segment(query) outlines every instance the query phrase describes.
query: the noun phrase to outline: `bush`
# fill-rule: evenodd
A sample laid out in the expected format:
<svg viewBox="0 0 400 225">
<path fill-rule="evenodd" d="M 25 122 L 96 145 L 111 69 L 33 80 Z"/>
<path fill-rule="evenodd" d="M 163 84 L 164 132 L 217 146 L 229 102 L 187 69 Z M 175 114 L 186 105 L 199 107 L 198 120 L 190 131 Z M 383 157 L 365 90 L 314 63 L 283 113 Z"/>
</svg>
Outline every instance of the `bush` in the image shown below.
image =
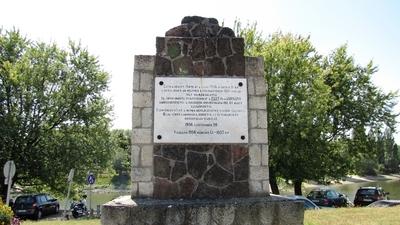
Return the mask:
<svg viewBox="0 0 400 225">
<path fill-rule="evenodd" d="M 2 200 L 0 198 L 0 225 L 10 225 L 11 221 L 11 220 L 13 217 L 13 213 L 12 209 L 8 206 L 3 204 Z"/>
</svg>

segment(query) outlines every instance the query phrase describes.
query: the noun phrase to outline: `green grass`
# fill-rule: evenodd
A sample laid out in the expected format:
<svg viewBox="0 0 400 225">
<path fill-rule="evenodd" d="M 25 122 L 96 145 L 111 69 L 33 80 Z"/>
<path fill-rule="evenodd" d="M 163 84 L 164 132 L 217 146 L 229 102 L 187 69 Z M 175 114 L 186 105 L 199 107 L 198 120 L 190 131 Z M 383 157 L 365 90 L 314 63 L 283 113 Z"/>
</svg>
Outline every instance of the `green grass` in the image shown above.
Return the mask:
<svg viewBox="0 0 400 225">
<path fill-rule="evenodd" d="M 400 207 L 380 208 L 367 208 L 347 208 L 333 209 L 311 210 L 306 211 L 304 217 L 305 215 L 304 224 L 307 225 L 400 225 Z"/>
<path fill-rule="evenodd" d="M 307 210 L 305 213 L 304 225 L 396 225 L 400 224 L 400 205 L 399 207 L 383 208 L 349 208 L 333 209 L 311 210 Z M 100 225 L 100 219 L 81 219 L 79 220 L 59 221 L 53 220 L 45 221 L 45 220 L 37 222 L 31 221 L 26 221 L 21 225 Z"/>
<path fill-rule="evenodd" d="M 100 219 L 80 219 L 76 220 L 49 220 L 37 221 L 32 221 L 28 220 L 23 222 L 22 225 L 99 225 L 101 224 Z"/>
</svg>

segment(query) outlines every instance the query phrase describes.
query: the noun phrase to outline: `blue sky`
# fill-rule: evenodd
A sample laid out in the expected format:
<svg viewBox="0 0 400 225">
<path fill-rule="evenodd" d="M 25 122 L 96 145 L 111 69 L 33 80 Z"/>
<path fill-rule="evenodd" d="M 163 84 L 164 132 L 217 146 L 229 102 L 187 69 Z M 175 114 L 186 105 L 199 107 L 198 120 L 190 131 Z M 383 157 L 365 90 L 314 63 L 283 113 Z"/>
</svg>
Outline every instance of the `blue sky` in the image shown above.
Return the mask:
<svg viewBox="0 0 400 225">
<path fill-rule="evenodd" d="M 215 0 L 190 1 L 186 0 L 157 1 L 153 0 L 140 1 L 106 0 L 52 0 L 0 0 L 0 28 L 7 29 L 15 27 L 32 39 L 50 42 L 55 42 L 61 46 L 66 46 L 69 39 L 80 41 L 93 54 L 98 56 L 103 68 L 112 75 L 109 95 L 114 106 L 114 128 L 131 128 L 131 96 L 134 55 L 155 55 L 155 36 L 164 36 L 165 31 L 180 24 L 181 19 L 187 15 L 198 15 L 216 18 L 227 26 L 232 26 L 235 19 L 239 19 L 244 23 L 257 21 L 258 27 L 266 35 L 278 31 L 295 33 L 311 37 L 312 42 L 319 52 L 326 55 L 341 45 L 348 44 L 349 53 L 355 57 L 357 63 L 364 65 L 371 60 L 379 67 L 379 71 L 373 78 L 375 84 L 386 92 L 400 89 L 400 76 L 398 68 L 400 64 L 400 1 L 390 0 L 353 0 L 349 1 L 343 0 L 330 1 L 304 0 L 257 1 Z M 396 140 L 400 144 L 400 135 L 396 133 Z M 400 113 L 400 106 L 396 106 L 396 111 Z"/>
</svg>

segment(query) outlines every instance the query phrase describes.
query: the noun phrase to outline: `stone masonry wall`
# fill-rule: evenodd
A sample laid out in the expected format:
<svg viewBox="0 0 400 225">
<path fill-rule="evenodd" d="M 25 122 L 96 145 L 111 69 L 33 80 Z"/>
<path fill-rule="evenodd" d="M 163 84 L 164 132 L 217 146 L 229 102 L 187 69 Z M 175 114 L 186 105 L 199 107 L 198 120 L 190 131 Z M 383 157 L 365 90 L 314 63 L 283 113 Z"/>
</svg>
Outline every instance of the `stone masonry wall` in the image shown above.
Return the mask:
<svg viewBox="0 0 400 225">
<path fill-rule="evenodd" d="M 132 193 L 132 197 L 152 197 L 153 193 L 153 140 L 152 136 L 153 116 L 153 104 L 154 72 L 154 56 L 142 56 L 135 56 L 135 62 L 133 79 L 132 126 L 131 166 Z"/>
<path fill-rule="evenodd" d="M 135 56 L 135 63 L 133 97 L 132 152 L 132 197 L 151 197 L 164 199 L 173 198 L 204 198 L 260 196 L 268 195 L 269 189 L 266 108 L 266 88 L 263 73 L 263 62 L 261 58 L 243 57 L 244 46 L 243 39 L 234 37 L 228 29 L 218 27 L 214 20 L 209 20 L 198 23 L 188 22 L 166 32 L 166 37 L 158 37 L 156 41 L 157 52 L 156 56 Z M 236 122 L 249 122 L 249 143 L 244 145 L 218 145 L 214 144 L 198 145 L 189 144 L 183 145 L 157 144 L 152 143 L 154 76 L 191 76 L 246 77 L 248 85 L 248 95 L 249 121 L 234 121 Z"/>
</svg>

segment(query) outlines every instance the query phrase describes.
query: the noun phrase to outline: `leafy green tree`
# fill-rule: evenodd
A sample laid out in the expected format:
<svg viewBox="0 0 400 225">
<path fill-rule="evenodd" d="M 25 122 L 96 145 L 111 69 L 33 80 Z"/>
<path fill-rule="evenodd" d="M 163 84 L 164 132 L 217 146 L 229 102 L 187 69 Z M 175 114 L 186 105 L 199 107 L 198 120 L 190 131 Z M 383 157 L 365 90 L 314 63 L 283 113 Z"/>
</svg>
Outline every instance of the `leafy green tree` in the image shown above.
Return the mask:
<svg viewBox="0 0 400 225">
<path fill-rule="evenodd" d="M 112 133 L 116 146 L 114 150 L 113 164 L 113 168 L 119 176 L 129 174 L 130 169 L 130 160 L 131 138 L 131 130 L 122 130 L 118 129 L 116 130 L 112 130 Z"/>
<path fill-rule="evenodd" d="M 304 180 L 326 181 L 330 179 L 337 179 L 354 170 L 354 160 L 368 153 L 368 149 L 366 129 L 383 129 L 387 127 L 393 128 L 396 116 L 393 112 L 394 101 L 396 94 L 392 93 L 386 94 L 373 85 L 370 77 L 378 70 L 370 63 L 364 67 L 355 64 L 353 57 L 347 55 L 347 46 L 342 46 L 326 57 L 321 56 L 312 45 L 309 38 L 288 34 L 276 33 L 264 40 L 254 25 L 242 29 L 239 24 L 236 29 L 245 41 L 247 54 L 264 58 L 265 77 L 268 85 L 267 101 L 268 107 L 268 132 L 270 160 L 270 178 L 273 193 L 279 193 L 275 177 L 281 177 L 294 183 L 295 194 L 301 194 L 301 185 Z"/>
<path fill-rule="evenodd" d="M 0 164 L 3 165 L 8 160 L 12 160 L 16 163 L 17 171 L 14 181 L 22 185 L 41 186 L 60 192 L 64 190 L 68 173 L 71 168 L 75 168 L 75 174 L 74 181 L 80 183 L 84 182 L 88 170 L 95 171 L 100 170 L 109 162 L 110 150 L 113 146 L 110 136 L 109 128 L 110 122 L 108 100 L 104 98 L 103 93 L 107 90 L 109 75 L 101 69 L 98 60 L 85 49 L 78 45 L 71 42 L 67 50 L 61 49 L 55 45 L 32 41 L 24 37 L 17 31 L 0 31 Z M 3 194 L 6 188 L 0 181 L 0 188 Z"/>
</svg>

